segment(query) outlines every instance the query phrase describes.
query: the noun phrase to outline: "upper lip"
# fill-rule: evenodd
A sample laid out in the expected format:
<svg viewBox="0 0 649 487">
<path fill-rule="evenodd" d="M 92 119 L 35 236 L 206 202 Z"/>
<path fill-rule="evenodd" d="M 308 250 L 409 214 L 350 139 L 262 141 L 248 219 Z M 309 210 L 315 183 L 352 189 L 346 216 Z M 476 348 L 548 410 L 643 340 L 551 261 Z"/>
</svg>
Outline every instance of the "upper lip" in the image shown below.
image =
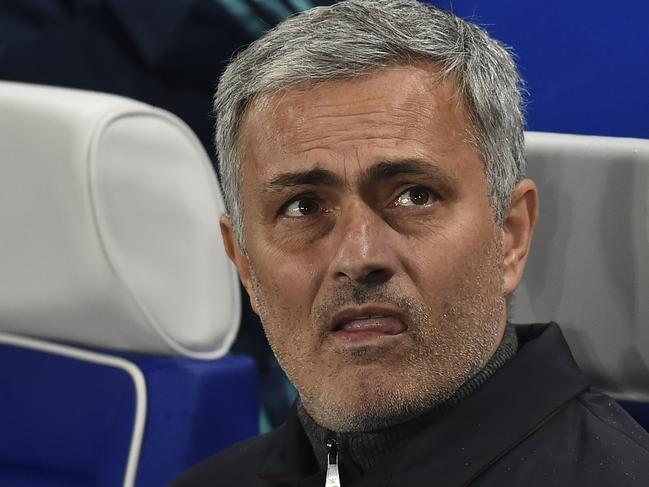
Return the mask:
<svg viewBox="0 0 649 487">
<path fill-rule="evenodd" d="M 347 308 L 343 309 L 335 314 L 332 319 L 330 329 L 332 331 L 339 329 L 347 322 L 359 319 L 375 318 L 382 317 L 394 317 L 406 324 L 402 314 L 399 310 L 393 307 L 382 305 L 366 305 L 366 306 Z"/>
</svg>

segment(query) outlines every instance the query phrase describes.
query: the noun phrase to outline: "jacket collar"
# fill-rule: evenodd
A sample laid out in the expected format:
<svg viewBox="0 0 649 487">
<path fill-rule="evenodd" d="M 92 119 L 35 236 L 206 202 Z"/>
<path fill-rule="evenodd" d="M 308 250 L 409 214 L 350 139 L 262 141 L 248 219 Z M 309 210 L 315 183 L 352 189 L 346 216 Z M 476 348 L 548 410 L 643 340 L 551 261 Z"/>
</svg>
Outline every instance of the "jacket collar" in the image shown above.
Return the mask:
<svg viewBox="0 0 649 487">
<path fill-rule="evenodd" d="M 280 482 L 298 481 L 317 473 L 318 465 L 310 443 L 302 427 L 297 414 L 297 400 L 291 408 L 286 422 L 275 431 L 276 440 L 268 453 L 268 458 L 258 473 L 259 478 Z"/>
<path fill-rule="evenodd" d="M 428 478 L 437 485 L 465 485 L 485 471 L 509 450 L 535 431 L 564 405 L 588 387 L 588 382 L 576 365 L 558 326 L 553 323 L 547 325 L 516 326 L 520 347 L 515 357 L 501 368 L 480 388 L 444 416 L 432 419 L 419 434 L 397 449 L 388 459 L 368 471 L 357 486 L 407 486 L 416 485 L 415 479 Z M 280 481 L 298 481 L 317 474 L 317 464 L 310 445 L 297 416 L 294 406 L 285 425 L 276 432 L 277 441 L 259 475 L 266 479 Z"/>
</svg>

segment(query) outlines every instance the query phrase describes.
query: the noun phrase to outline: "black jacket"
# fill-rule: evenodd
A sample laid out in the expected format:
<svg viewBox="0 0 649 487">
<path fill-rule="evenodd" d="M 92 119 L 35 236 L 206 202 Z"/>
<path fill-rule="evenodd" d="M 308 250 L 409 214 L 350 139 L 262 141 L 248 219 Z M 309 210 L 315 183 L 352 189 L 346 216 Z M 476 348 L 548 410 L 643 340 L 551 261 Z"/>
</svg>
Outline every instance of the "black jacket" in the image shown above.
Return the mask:
<svg viewBox="0 0 649 487">
<path fill-rule="evenodd" d="M 520 347 L 518 353 L 479 389 L 444 416 L 433 420 L 418 434 L 400 446 L 366 473 L 361 480 L 351 484 L 342 479 L 342 487 L 491 486 L 649 486 L 649 435 L 609 397 L 592 390 L 574 361 L 557 325 L 517 326 Z M 202 463 L 174 483 L 173 487 L 324 486 L 324 472 L 318 469 L 311 447 L 294 410 L 286 424 L 267 434 L 235 446 Z"/>
</svg>

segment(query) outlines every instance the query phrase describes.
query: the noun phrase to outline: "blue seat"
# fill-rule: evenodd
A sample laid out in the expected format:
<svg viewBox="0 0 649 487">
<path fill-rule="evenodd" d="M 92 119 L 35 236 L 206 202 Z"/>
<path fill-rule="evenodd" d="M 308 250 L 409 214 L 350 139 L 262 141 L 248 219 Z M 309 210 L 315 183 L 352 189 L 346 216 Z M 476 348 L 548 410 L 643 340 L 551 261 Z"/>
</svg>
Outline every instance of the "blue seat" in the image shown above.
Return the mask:
<svg viewBox="0 0 649 487">
<path fill-rule="evenodd" d="M 254 362 L 248 356 L 229 356 L 213 361 L 174 357 L 155 357 L 131 354 L 127 357 L 18 338 L 0 345 L 0 374 L 3 393 L 0 420 L 0 429 L 3 439 L 0 443 L 0 485 L 19 487 L 95 485 L 102 486 L 134 485 L 161 486 L 195 463 L 238 440 L 257 434 L 258 411 Z"/>
<path fill-rule="evenodd" d="M 105 94 L 0 81 L 0 146 L 4 147 L 0 172 L 0 226 L 3 230 L 0 266 L 0 486 L 163 486 L 186 469 L 224 447 L 258 433 L 259 403 L 256 370 L 251 357 L 227 355 L 239 324 L 240 300 L 237 276 L 223 250 L 218 223 L 223 204 L 209 160 L 192 132 L 173 115 L 132 100 Z"/>
</svg>

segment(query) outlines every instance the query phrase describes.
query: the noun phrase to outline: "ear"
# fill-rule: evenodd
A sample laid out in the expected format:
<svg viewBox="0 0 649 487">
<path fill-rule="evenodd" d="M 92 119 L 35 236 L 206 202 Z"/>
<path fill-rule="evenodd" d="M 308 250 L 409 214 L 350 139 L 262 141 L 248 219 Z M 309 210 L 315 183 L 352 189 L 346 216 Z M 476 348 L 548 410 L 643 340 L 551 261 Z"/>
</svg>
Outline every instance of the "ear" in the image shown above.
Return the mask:
<svg viewBox="0 0 649 487">
<path fill-rule="evenodd" d="M 252 308 L 255 313 L 259 314 L 257 307 L 257 301 L 254 293 L 254 289 L 251 282 L 251 275 L 249 258 L 245 251 L 241 248 L 237 239 L 231 219 L 227 215 L 223 215 L 220 219 L 220 227 L 223 239 L 225 250 L 230 259 L 237 268 L 241 281 L 249 295 Z"/>
<path fill-rule="evenodd" d="M 529 179 L 525 179 L 518 183 L 512 195 L 509 210 L 502 227 L 503 245 L 504 292 L 506 296 L 511 295 L 520 284 L 530 248 L 538 212 L 538 191 L 534 182 Z"/>
</svg>

